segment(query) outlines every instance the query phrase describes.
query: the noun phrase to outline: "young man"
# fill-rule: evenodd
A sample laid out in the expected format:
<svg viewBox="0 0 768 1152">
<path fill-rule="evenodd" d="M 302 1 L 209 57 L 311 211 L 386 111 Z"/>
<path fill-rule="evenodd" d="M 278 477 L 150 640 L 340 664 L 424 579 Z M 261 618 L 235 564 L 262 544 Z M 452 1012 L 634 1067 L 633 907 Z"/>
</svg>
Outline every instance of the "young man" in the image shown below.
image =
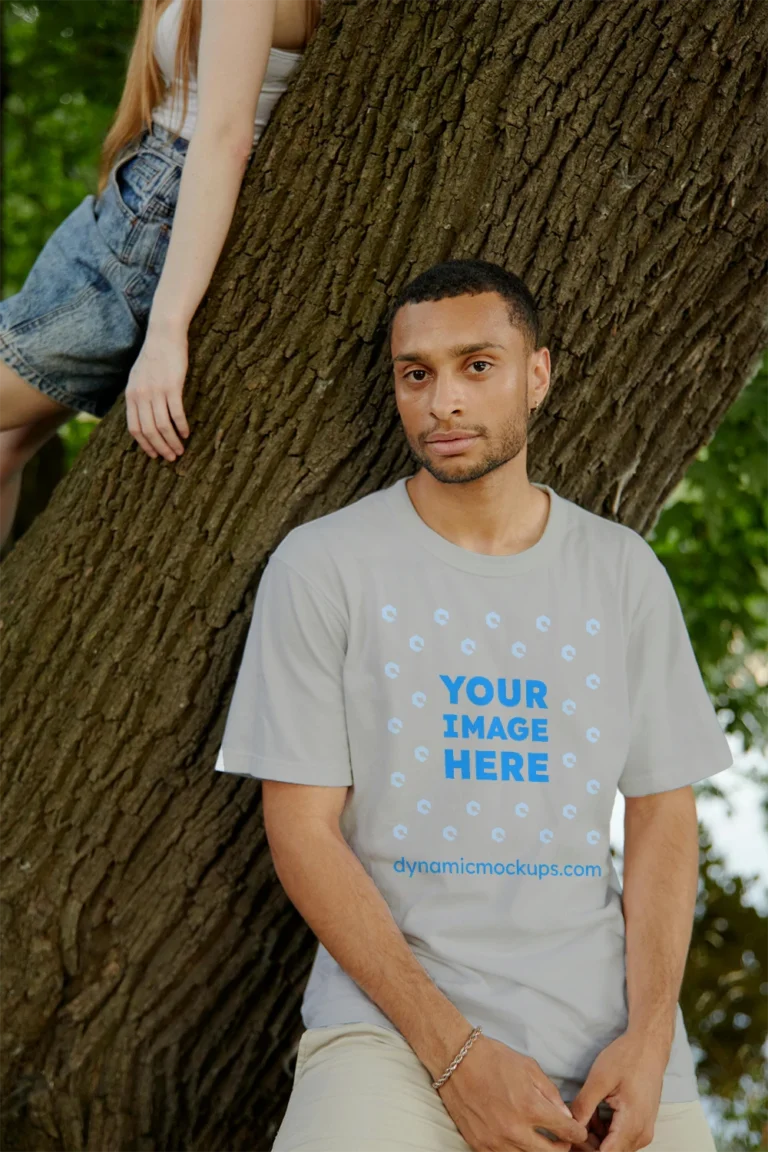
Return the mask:
<svg viewBox="0 0 768 1152">
<path fill-rule="evenodd" d="M 536 306 L 522 281 L 493 263 L 461 259 L 437 265 L 412 280 L 392 306 L 390 329 L 396 399 L 405 434 L 420 468 L 414 475 L 290 531 L 274 551 L 262 577 L 216 768 L 262 779 L 265 825 L 277 874 L 289 897 L 320 940 L 301 1009 L 304 1023 L 291 1098 L 273 1150 L 466 1152 L 480 1149 L 704 1152 L 715 1149 L 697 1093 L 692 1056 L 677 999 L 690 939 L 698 873 L 697 819 L 691 784 L 730 767 L 732 756 L 702 681 L 674 589 L 650 546 L 630 528 L 595 515 L 527 476 L 527 423 L 550 387 L 550 352 L 539 344 Z M 627 799 L 623 894 L 609 851 L 609 825 L 617 786 Z"/>
</svg>

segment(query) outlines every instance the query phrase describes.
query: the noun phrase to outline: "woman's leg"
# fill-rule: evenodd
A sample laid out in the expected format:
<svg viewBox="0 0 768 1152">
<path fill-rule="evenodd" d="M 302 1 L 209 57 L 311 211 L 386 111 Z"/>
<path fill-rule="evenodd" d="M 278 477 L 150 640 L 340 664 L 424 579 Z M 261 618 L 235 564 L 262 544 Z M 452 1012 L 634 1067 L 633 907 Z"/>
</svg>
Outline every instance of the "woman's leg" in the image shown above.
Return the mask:
<svg viewBox="0 0 768 1152">
<path fill-rule="evenodd" d="M 376 1025 L 349 1024 L 336 1027 L 310 1029 L 302 1034 L 292 1092 L 283 1120 L 272 1147 L 272 1152 L 425 1152 L 471 1152 L 451 1119 L 426 1070 L 400 1034 Z"/>
<path fill-rule="evenodd" d="M 69 419 L 77 413 L 76 409 L 61 403 L 29 384 L 12 368 L 4 362 L 0 360 L 0 432 L 36 423 L 43 418 L 50 418 L 58 414 L 60 418 L 59 423 Z"/>
<path fill-rule="evenodd" d="M 4 545 L 11 532 L 18 504 L 23 467 L 53 434 L 59 426 L 76 414 L 77 410 L 59 403 L 28 384 L 9 366 L 0 361 L 0 548 Z"/>
</svg>

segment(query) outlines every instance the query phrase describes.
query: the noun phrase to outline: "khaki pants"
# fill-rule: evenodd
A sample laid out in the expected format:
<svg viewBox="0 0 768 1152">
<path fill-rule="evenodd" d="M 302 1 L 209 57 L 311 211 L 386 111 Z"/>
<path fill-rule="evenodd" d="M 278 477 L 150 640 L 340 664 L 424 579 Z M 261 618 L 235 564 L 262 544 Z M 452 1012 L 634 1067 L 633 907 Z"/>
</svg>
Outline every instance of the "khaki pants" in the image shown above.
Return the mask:
<svg viewBox="0 0 768 1152">
<path fill-rule="evenodd" d="M 430 1075 L 400 1033 L 377 1025 L 357 1023 L 305 1030 L 300 1039 L 293 1088 L 284 1118 L 272 1147 L 272 1152 L 470 1152 L 470 1147 L 455 1126 L 438 1093 L 431 1086 Z M 715 1147 L 700 1100 L 659 1105 L 653 1140 L 643 1152 L 715 1152 Z"/>
</svg>

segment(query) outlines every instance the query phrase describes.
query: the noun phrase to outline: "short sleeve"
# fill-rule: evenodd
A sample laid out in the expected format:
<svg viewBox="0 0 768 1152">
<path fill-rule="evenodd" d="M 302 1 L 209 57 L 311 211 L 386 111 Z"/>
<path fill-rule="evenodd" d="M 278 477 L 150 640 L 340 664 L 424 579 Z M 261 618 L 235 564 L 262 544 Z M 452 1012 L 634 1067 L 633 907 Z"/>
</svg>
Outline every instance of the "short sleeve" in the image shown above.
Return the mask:
<svg viewBox="0 0 768 1152">
<path fill-rule="evenodd" d="M 675 789 L 703 780 L 731 766 L 733 759 L 729 744 L 719 722 L 699 669 L 676 592 L 664 565 L 654 556 L 653 603 L 632 628 L 627 649 L 627 681 L 631 722 L 628 754 L 617 787 L 626 798 Z"/>
<path fill-rule="evenodd" d="M 343 669 L 346 650 L 346 628 L 337 608 L 301 573 L 273 553 L 258 585 L 253 613 L 215 768 L 220 771 L 288 782 L 341 787 L 353 783 L 348 744 L 343 688 Z"/>
</svg>

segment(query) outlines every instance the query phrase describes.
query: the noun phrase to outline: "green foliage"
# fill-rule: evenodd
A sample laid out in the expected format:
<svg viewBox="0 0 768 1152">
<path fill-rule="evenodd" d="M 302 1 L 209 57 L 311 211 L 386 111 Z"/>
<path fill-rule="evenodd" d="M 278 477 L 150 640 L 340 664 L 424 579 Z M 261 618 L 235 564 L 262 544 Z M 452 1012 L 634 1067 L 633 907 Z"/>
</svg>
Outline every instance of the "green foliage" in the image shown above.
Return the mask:
<svg viewBox="0 0 768 1152">
<path fill-rule="evenodd" d="M 699 824 L 701 863 L 692 938 L 680 1000 L 689 1038 L 698 1057 L 697 1072 L 701 1094 L 718 1102 L 722 1123 L 739 1120 L 732 1138 L 738 1134 L 753 1141 L 742 1146 L 758 1148 L 762 1125 L 768 1120 L 768 1096 L 765 1091 L 765 1064 L 760 1050 L 768 1030 L 768 988 L 765 961 L 766 918 L 749 901 L 748 894 L 756 880 L 730 876 L 705 827 Z"/>
<path fill-rule="evenodd" d="M 765 354 L 754 377 L 728 411 L 711 442 L 702 449 L 663 510 L 648 540 L 666 567 L 679 596 L 692 642 L 706 684 L 717 708 L 728 710 L 728 733 L 742 736 L 745 751 L 755 746 L 765 750 L 768 733 L 768 467 L 768 358 Z"/>
<path fill-rule="evenodd" d="M 98 4 L 79 0 L 39 0 L 35 3 L 17 1 L 3 5 L 3 124 L 4 148 L 3 213 L 3 297 L 18 292 L 46 239 L 87 194 L 95 194 L 100 150 L 120 98 L 128 59 L 141 7 L 135 0 L 101 0 Z M 99 422 L 83 413 L 62 425 L 58 432 L 65 443 L 67 471 Z"/>
<path fill-rule="evenodd" d="M 100 148 L 119 101 L 140 8 L 138 4 L 124 0 L 99 0 L 98 4 L 78 0 L 38 0 L 33 4 L 12 0 L 1 9 L 4 22 L 4 177 L 3 196 L 4 226 L 4 296 L 17 291 L 47 237 L 88 193 L 95 193 Z"/>
<path fill-rule="evenodd" d="M 59 428 L 58 433 L 65 445 L 65 472 L 71 469 L 77 456 L 88 441 L 100 422 L 97 418 L 84 413 L 80 413 Z"/>
</svg>

